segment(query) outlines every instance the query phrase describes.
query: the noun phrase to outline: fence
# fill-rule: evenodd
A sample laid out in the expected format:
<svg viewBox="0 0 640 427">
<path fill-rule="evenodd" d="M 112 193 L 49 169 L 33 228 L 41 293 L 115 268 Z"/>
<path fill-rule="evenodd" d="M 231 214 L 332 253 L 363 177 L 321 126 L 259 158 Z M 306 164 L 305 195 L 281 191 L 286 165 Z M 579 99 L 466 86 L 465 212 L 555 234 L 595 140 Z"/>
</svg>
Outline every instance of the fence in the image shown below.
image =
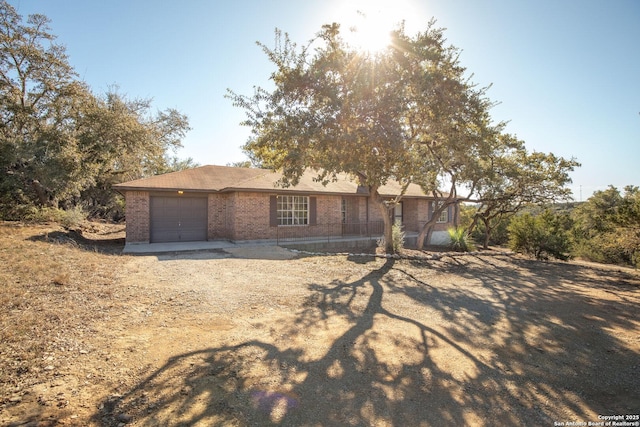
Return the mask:
<svg viewBox="0 0 640 427">
<path fill-rule="evenodd" d="M 374 221 L 372 222 L 340 223 L 321 224 L 313 226 L 281 226 L 277 227 L 277 243 L 312 241 L 324 241 L 329 242 L 352 239 L 379 239 L 384 233 L 384 221 Z"/>
</svg>

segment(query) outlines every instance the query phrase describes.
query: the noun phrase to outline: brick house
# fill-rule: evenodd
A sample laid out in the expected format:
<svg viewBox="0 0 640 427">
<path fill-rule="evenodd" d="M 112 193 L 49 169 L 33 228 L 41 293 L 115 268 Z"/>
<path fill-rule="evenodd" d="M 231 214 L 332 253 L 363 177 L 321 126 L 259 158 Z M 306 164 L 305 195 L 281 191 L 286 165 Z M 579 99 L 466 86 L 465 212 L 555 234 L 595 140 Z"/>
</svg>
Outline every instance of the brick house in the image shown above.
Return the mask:
<svg viewBox="0 0 640 427">
<path fill-rule="evenodd" d="M 118 184 L 113 187 L 126 197 L 126 244 L 164 242 L 220 240 L 243 241 L 250 240 L 340 237 L 382 235 L 383 225 L 380 211 L 373 203 L 366 189 L 344 175 L 325 186 L 313 179 L 315 175 L 311 173 L 302 176 L 298 185 L 287 188 L 276 186 L 281 174 L 266 170 L 218 166 L 204 166 Z M 392 214 L 396 222 L 400 222 L 408 233 L 417 233 L 433 212 L 433 199 L 426 195 L 418 185 L 411 184 Z M 443 212 L 435 226 L 430 244 L 446 243 L 446 229 L 458 223 L 450 206 Z M 400 184 L 391 182 L 379 189 L 381 196 L 392 198 L 400 193 Z"/>
</svg>

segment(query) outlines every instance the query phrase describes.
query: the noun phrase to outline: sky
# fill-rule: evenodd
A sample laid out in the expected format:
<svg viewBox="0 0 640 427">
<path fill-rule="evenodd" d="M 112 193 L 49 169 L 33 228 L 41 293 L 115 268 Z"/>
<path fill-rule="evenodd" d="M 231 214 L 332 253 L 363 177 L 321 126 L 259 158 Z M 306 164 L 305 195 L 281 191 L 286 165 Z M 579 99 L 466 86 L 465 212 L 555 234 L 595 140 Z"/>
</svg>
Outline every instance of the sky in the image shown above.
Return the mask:
<svg viewBox="0 0 640 427">
<path fill-rule="evenodd" d="M 460 62 L 478 86 L 491 86 L 486 95 L 497 104 L 490 113 L 495 121 L 508 121 L 506 131 L 525 141 L 529 151 L 551 152 L 566 158 L 575 158 L 583 165 L 571 174 L 573 182 L 570 186 L 576 200 L 585 200 L 595 191 L 614 185 L 621 190 L 627 185 L 640 185 L 640 0 L 389 0 L 180 0 L 120 0 L 98 1 L 76 0 L 8 0 L 23 17 L 38 12 L 47 16 L 58 43 L 65 45 L 70 63 L 97 95 L 115 86 L 130 98 L 152 98 L 155 110 L 174 108 L 188 116 L 191 128 L 176 156 L 183 158 L 191 157 L 196 163 L 223 165 L 247 159 L 241 148 L 251 131 L 240 125 L 245 113 L 224 96 L 228 89 L 243 95 L 252 95 L 254 86 L 269 87 L 269 77 L 274 68 L 256 42 L 274 46 L 276 28 L 288 33 L 292 40 L 304 45 L 326 24 L 336 22 L 347 28 L 361 25 L 362 14 L 386 31 L 404 19 L 408 34 L 425 29 L 432 17 L 444 29 L 448 42 L 461 49 Z"/>
</svg>

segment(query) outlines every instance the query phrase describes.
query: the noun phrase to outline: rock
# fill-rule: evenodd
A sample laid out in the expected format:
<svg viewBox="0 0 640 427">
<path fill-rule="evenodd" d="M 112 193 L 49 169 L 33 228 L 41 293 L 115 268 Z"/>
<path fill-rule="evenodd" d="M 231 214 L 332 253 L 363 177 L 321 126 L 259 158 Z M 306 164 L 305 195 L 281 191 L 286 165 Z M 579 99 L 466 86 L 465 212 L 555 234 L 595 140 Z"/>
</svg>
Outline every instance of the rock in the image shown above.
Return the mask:
<svg viewBox="0 0 640 427">
<path fill-rule="evenodd" d="M 121 413 L 116 416 L 117 421 L 118 421 L 126 424 L 127 423 L 131 422 L 133 419 L 134 418 L 130 415 L 125 413 Z"/>
</svg>

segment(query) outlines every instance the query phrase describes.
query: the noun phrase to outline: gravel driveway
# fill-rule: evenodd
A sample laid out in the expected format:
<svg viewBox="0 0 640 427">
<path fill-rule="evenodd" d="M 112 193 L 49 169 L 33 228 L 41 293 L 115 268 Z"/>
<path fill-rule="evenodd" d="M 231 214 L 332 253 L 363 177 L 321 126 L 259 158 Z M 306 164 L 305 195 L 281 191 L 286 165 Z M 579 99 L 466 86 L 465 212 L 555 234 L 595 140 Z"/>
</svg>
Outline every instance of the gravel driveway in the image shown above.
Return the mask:
<svg viewBox="0 0 640 427">
<path fill-rule="evenodd" d="M 112 359 L 130 368 L 137 367 L 113 394 L 103 400 L 92 420 L 96 425 L 225 425 L 360 426 L 521 425 L 542 426 L 562 422 L 598 422 L 600 416 L 640 413 L 640 324 L 638 316 L 640 281 L 637 274 L 576 264 L 536 262 L 509 256 L 444 256 L 441 260 L 417 261 L 340 256 L 298 256 L 280 248 L 262 248 L 262 252 L 216 252 L 127 258 L 121 286 L 132 296 L 132 309 L 111 332 Z"/>
</svg>

